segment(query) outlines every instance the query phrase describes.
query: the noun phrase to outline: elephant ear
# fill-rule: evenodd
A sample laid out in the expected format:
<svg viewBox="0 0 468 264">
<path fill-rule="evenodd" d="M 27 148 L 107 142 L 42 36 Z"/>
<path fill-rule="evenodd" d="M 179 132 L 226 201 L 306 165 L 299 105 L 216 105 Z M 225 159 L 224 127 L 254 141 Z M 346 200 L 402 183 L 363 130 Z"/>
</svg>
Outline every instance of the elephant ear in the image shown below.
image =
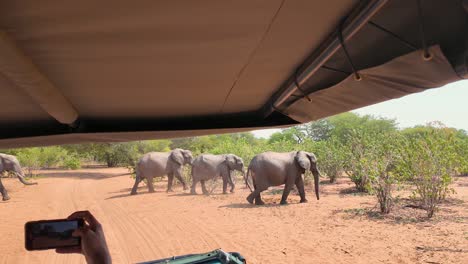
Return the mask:
<svg viewBox="0 0 468 264">
<path fill-rule="evenodd" d="M 315 155 L 316 154 L 311 153 L 307 153 L 307 155 L 312 163 L 317 163 L 317 159 Z"/>
<path fill-rule="evenodd" d="M 241 158 L 237 156 L 233 157 L 235 158 L 237 164 L 242 164 L 243 166 L 243 162 L 242 158 Z"/>
<path fill-rule="evenodd" d="M 295 160 L 297 164 L 303 171 L 302 171 L 303 173 L 310 168 L 311 165 L 310 160 L 307 154 L 303 151 L 298 151 L 295 156 Z"/>
<path fill-rule="evenodd" d="M 180 165 L 183 165 L 184 163 L 184 158 L 181 152 L 181 150 L 177 149 L 176 149 L 172 151 L 170 155 L 170 159 L 171 159 L 176 163 Z"/>
<path fill-rule="evenodd" d="M 237 161 L 232 155 L 225 155 L 225 159 L 224 161 L 229 169 L 231 169 L 233 166 Z"/>
</svg>

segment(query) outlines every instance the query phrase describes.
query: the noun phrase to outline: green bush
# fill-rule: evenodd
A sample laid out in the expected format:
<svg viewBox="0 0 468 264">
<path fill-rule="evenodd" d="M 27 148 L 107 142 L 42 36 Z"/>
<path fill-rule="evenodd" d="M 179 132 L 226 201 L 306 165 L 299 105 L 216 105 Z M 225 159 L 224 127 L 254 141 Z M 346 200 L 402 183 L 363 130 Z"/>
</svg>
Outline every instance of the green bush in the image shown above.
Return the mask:
<svg viewBox="0 0 468 264">
<path fill-rule="evenodd" d="M 420 202 L 422 207 L 426 209 L 428 217 L 431 218 L 437 210 L 440 203 L 450 194 L 455 191 L 449 186 L 453 181 L 452 177 L 456 172 L 460 158 L 457 152 L 454 142 L 455 139 L 453 131 L 439 126 L 430 125 L 425 127 L 404 131 L 407 141 L 403 152 L 403 161 L 398 168 L 400 173 L 417 188 L 413 191 L 413 198 Z"/>
<path fill-rule="evenodd" d="M 68 169 L 76 170 L 81 168 L 81 161 L 78 156 L 74 155 L 68 155 L 63 162 L 63 166 Z"/>
<path fill-rule="evenodd" d="M 16 155 L 23 169 L 28 176 L 31 177 L 33 176 L 33 171 L 41 168 L 41 161 L 40 157 L 41 153 L 41 149 L 39 148 L 25 148 L 19 150 Z"/>
<path fill-rule="evenodd" d="M 400 152 L 404 139 L 397 133 L 391 132 L 376 134 L 373 138 L 372 159 L 369 160 L 369 182 L 368 189 L 372 194 L 376 195 L 380 208 L 381 213 L 386 214 L 390 213 L 393 203 L 393 194 L 394 186 L 400 182 L 400 176 L 395 172 L 396 164 L 400 163 L 401 156 Z"/>
<path fill-rule="evenodd" d="M 125 166 L 134 166 L 136 163 L 140 155 L 138 151 L 138 142 L 126 142 L 124 143 L 106 143 L 96 144 L 95 154 L 97 161 L 105 163 L 108 167 Z"/>
<path fill-rule="evenodd" d="M 310 151 L 316 154 L 318 162 L 317 163 L 322 175 L 326 175 L 329 179 L 331 184 L 332 183 L 336 182 L 336 179 L 341 176 L 345 169 L 344 169 L 348 160 L 349 155 L 346 146 L 344 146 L 337 140 L 333 137 L 332 137 L 326 141 L 321 141 L 317 142 L 312 146 Z"/>
<path fill-rule="evenodd" d="M 65 159 L 68 155 L 68 153 L 64 148 L 57 146 L 52 146 L 50 147 L 44 147 L 40 148 L 40 153 L 39 157 L 41 166 L 43 168 L 49 168 L 57 166 L 61 164 Z"/>
<path fill-rule="evenodd" d="M 370 189 L 369 175 L 371 172 L 371 163 L 375 158 L 374 153 L 375 155 L 374 149 L 376 146 L 372 140 L 374 135 L 371 134 L 366 131 L 355 129 L 357 130 L 352 130 L 349 136 L 350 148 L 350 154 L 348 163 L 346 165 L 346 170 L 351 180 L 355 185 L 357 190 L 361 192 L 366 192 Z"/>
</svg>

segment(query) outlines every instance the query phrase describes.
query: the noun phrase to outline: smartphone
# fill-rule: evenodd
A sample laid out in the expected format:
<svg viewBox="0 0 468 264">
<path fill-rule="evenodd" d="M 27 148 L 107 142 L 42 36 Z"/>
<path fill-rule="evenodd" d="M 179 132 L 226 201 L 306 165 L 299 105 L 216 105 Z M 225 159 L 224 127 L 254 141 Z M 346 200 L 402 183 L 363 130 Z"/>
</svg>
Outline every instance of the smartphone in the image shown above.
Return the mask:
<svg viewBox="0 0 468 264">
<path fill-rule="evenodd" d="M 61 219 L 54 220 L 44 220 L 27 222 L 25 225 L 25 246 L 28 251 L 37 250 L 42 250 L 60 248 L 73 247 L 81 245 L 81 239 L 78 237 L 73 237 L 72 234 L 75 230 L 83 226 L 84 220 L 82 219 L 73 220 Z"/>
</svg>

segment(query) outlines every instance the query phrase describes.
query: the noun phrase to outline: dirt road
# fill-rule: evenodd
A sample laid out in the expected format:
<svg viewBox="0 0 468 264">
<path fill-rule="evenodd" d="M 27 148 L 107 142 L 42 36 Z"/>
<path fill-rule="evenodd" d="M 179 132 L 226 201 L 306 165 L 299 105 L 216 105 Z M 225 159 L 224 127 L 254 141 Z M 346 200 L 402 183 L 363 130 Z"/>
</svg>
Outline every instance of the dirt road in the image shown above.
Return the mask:
<svg viewBox="0 0 468 264">
<path fill-rule="evenodd" d="M 165 194 L 165 181 L 157 184 L 156 193 L 148 194 L 146 188 L 142 187 L 138 196 L 128 196 L 133 183 L 126 170 L 121 168 L 112 169 L 102 168 L 73 171 L 45 171 L 37 186 L 24 186 L 15 179 L 3 179 L 12 200 L 0 203 L 0 263 L 85 263 L 81 255 L 59 255 L 52 251 L 28 252 L 24 249 L 23 224 L 30 220 L 62 218 L 77 210 L 91 210 L 103 224 L 114 263 L 130 263 L 190 253 L 204 252 L 219 248 L 231 251 L 238 251 L 248 259 L 248 263 L 468 263 L 468 178 L 459 178 L 455 186 L 457 193 L 450 203 L 444 205 L 438 217 L 431 221 L 421 221 L 404 215 L 418 209 L 401 209 L 401 216 L 390 218 L 369 217 L 363 208 L 372 208 L 375 204 L 374 197 L 346 193 L 352 185 L 344 178 L 337 185 L 323 184 L 321 201 L 315 201 L 312 191 L 308 192 L 309 204 L 298 204 L 298 195 L 291 194 L 291 205 L 280 206 L 272 202 L 279 202 L 279 194 L 264 195 L 265 201 L 271 205 L 257 207 L 249 205 L 244 200 L 249 191 L 239 186 L 236 193 L 231 195 L 193 196 L 184 194 L 179 185 L 175 193 Z"/>
</svg>

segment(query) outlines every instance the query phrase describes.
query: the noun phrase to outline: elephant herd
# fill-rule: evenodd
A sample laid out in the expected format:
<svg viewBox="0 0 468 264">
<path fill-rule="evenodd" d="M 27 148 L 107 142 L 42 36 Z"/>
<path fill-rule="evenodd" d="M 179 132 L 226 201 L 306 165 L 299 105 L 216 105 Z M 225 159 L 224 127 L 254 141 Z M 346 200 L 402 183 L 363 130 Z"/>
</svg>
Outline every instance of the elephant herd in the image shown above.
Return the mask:
<svg viewBox="0 0 468 264">
<path fill-rule="evenodd" d="M 243 174 L 246 185 L 250 188 L 251 192 L 246 199 L 250 204 L 262 205 L 261 192 L 273 186 L 285 185 L 280 204 L 287 204 L 287 199 L 292 187 L 296 186 L 300 196 L 300 203 L 308 202 L 305 196 L 304 183 L 302 176 L 307 170 L 311 171 L 314 177 L 314 187 L 317 200 L 319 199 L 319 179 L 320 175 L 317 165 L 317 158 L 313 153 L 298 151 L 284 153 L 266 152 L 256 155 L 251 161 L 246 173 L 242 158 L 232 154 L 215 155 L 203 154 L 194 159 L 190 150 L 175 149 L 170 152 L 150 152 L 142 156 L 136 166 L 136 173 L 135 182 L 131 191 L 131 195 L 137 194 L 138 186 L 145 178 L 149 192 L 154 192 L 153 179 L 159 177 L 168 176 L 167 192 L 172 191 L 174 176 L 182 183 L 184 191 L 188 189 L 187 185 L 183 177 L 183 167 L 188 164 L 192 166 L 191 175 L 192 179 L 191 194 L 196 194 L 196 185 L 200 183 L 203 194 L 208 194 L 205 182 L 220 176 L 223 182 L 223 193 L 227 194 L 227 187 L 230 186 L 230 193 L 234 192 L 235 186 L 232 175 L 235 170 Z M 37 184 L 27 182 L 24 178 L 24 174 L 16 157 L 0 153 L 0 173 L 6 171 L 13 172 L 23 184 L 28 185 Z M 0 179 L 0 191 L 4 201 L 10 198 Z"/>
<path fill-rule="evenodd" d="M 266 190 L 272 186 L 285 185 L 280 204 L 287 204 L 287 198 L 293 186 L 296 186 L 300 196 L 300 203 L 308 202 L 305 196 L 304 183 L 302 176 L 306 170 L 310 170 L 314 177 L 314 187 L 317 200 L 319 199 L 319 180 L 320 174 L 317 165 L 317 158 L 313 153 L 298 151 L 284 153 L 270 152 L 266 152 L 256 155 L 252 160 L 245 173 L 243 160 L 239 157 L 233 154 L 214 155 L 208 154 L 202 154 L 194 159 L 190 150 L 175 149 L 168 153 L 158 152 L 151 152 L 144 155 L 139 161 L 136 166 L 136 176 L 134 185 L 131 192 L 132 195 L 137 194 L 137 189 L 140 182 L 146 179 L 149 192 L 154 192 L 153 181 L 154 177 L 159 177 L 168 176 L 167 192 L 172 191 L 172 187 L 174 176 L 182 183 L 184 191 L 188 189 L 185 181 L 182 176 L 184 165 L 192 165 L 191 175 L 192 179 L 191 194 L 196 194 L 196 187 L 199 181 L 204 194 L 209 194 L 205 185 L 207 181 L 220 176 L 223 181 L 223 193 L 227 193 L 227 187 L 230 186 L 230 192 L 234 192 L 235 187 L 232 175 L 233 171 L 238 171 L 242 173 L 246 184 L 252 191 L 247 197 L 247 201 L 252 204 L 260 205 L 264 204 L 260 196 L 261 192 Z"/>
</svg>

